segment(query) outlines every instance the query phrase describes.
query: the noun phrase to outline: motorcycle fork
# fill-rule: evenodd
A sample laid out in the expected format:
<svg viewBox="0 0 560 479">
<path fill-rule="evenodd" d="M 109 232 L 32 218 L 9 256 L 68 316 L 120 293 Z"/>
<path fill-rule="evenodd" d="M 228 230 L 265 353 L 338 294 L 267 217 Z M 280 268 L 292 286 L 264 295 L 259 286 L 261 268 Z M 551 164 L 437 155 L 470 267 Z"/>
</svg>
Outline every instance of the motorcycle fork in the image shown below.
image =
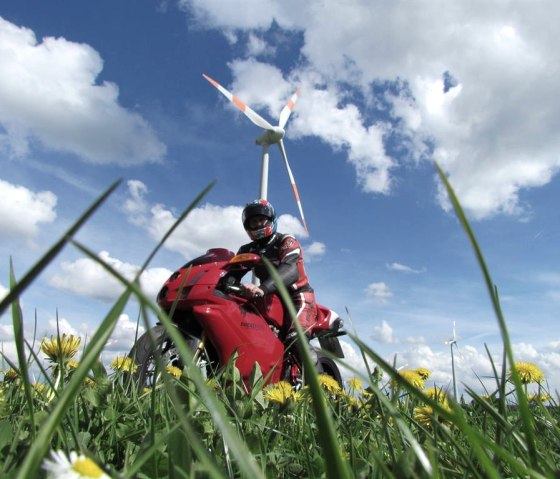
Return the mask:
<svg viewBox="0 0 560 479">
<path fill-rule="evenodd" d="M 202 332 L 201 337 L 198 344 L 193 356 L 193 361 L 195 364 L 197 360 L 204 354 L 205 346 L 206 336 L 204 332 Z"/>
</svg>

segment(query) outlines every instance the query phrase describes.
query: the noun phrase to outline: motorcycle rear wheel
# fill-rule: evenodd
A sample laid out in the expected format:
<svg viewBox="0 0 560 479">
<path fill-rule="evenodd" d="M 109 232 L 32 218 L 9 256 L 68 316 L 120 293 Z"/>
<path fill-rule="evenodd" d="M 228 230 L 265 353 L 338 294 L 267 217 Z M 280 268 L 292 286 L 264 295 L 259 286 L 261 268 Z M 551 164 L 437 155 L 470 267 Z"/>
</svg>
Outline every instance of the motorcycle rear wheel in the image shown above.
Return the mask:
<svg viewBox="0 0 560 479">
<path fill-rule="evenodd" d="M 174 343 L 163 325 L 157 325 L 140 336 L 129 353 L 129 357 L 133 358 L 137 367 L 135 373 L 135 378 L 140 389 L 144 387 L 153 387 L 158 381 L 162 374 L 162 370 L 169 366 L 177 367 L 182 371 L 184 364 Z M 200 339 L 192 336 L 185 336 L 185 341 L 191 352 L 194 354 L 200 343 Z M 204 352 L 198 360 L 201 367 L 205 369 L 206 363 Z M 158 357 L 161 358 L 161 362 L 157 361 Z"/>
</svg>

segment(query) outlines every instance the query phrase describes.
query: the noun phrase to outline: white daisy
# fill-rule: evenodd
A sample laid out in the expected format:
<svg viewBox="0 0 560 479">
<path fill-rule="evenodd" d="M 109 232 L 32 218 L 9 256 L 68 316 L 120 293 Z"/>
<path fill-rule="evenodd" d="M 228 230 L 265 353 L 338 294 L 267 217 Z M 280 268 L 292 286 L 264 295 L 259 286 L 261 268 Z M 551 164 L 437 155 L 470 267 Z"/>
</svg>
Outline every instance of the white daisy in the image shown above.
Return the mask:
<svg viewBox="0 0 560 479">
<path fill-rule="evenodd" d="M 43 467 L 47 472 L 47 479 L 111 479 L 94 461 L 82 454 L 79 455 L 75 452 L 70 452 L 69 459 L 62 450 L 51 451 L 51 459 L 45 459 L 43 462 Z"/>
</svg>

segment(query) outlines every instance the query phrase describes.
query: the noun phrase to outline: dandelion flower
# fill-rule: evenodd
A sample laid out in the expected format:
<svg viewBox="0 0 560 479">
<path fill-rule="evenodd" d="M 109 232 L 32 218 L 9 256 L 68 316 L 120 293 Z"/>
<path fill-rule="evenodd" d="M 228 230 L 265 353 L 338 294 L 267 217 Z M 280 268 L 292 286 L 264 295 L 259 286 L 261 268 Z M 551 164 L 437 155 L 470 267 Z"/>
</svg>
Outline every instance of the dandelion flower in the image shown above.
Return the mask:
<svg viewBox="0 0 560 479">
<path fill-rule="evenodd" d="M 180 377 L 182 373 L 181 369 L 175 366 L 169 365 L 168 364 L 165 368 L 165 369 L 167 372 L 167 373 L 176 378 L 178 378 Z"/>
<path fill-rule="evenodd" d="M 533 363 L 525 362 L 518 362 L 514 364 L 519 376 L 520 380 L 522 384 L 537 383 L 541 383 L 544 379 L 544 375 L 540 368 Z M 511 371 L 510 373 L 510 379 L 511 377 Z"/>
<path fill-rule="evenodd" d="M 325 374 L 320 374 L 318 377 L 319 383 L 323 389 L 332 394 L 338 394 L 341 390 L 340 384 L 332 376 Z"/>
<path fill-rule="evenodd" d="M 70 359 L 67 363 L 67 367 L 70 369 L 77 369 L 79 366 L 79 362 L 76 361 L 72 359 Z"/>
<path fill-rule="evenodd" d="M 285 381 L 281 381 L 271 386 L 264 391 L 264 396 L 268 401 L 277 403 L 281 405 L 285 405 L 290 399 L 295 399 L 299 398 L 296 396 L 291 384 Z"/>
<path fill-rule="evenodd" d="M 79 455 L 75 452 L 71 452 L 68 458 L 64 452 L 60 451 L 51 451 L 51 459 L 45 459 L 43 463 L 43 467 L 47 472 L 47 479 L 111 479 L 94 461 L 82 454 Z"/>
<path fill-rule="evenodd" d="M 19 380 L 19 373 L 11 367 L 9 370 L 5 372 L 4 377 L 4 381 L 10 383 L 15 382 L 18 378 Z"/>
<path fill-rule="evenodd" d="M 45 338 L 42 340 L 40 348 L 50 361 L 54 363 L 66 362 L 77 354 L 81 340 L 81 338 L 76 336 L 63 334 L 62 337 L 57 337 Z"/>
<path fill-rule="evenodd" d="M 443 390 L 443 389 L 435 387 L 431 388 L 429 388 L 421 392 L 425 395 L 425 396 L 439 403 L 447 405 L 448 404 L 448 400 L 447 396 Z"/>
<path fill-rule="evenodd" d="M 42 383 L 37 382 L 32 384 L 33 389 L 41 396 L 46 394 L 49 392 L 50 388 L 46 385 Z"/>
<path fill-rule="evenodd" d="M 414 370 L 423 380 L 425 380 L 431 377 L 431 371 L 426 368 L 418 368 Z"/>
<path fill-rule="evenodd" d="M 117 357 L 111 364 L 111 368 L 115 371 L 129 372 L 133 373 L 137 371 L 137 366 L 132 358 L 128 357 Z"/>
<path fill-rule="evenodd" d="M 527 398 L 529 402 L 538 402 L 542 403 L 546 402 L 551 401 L 552 397 L 550 395 L 546 394 L 532 394 L 527 397 Z"/>
<path fill-rule="evenodd" d="M 88 376 L 84 379 L 84 383 L 87 387 L 94 388 L 96 387 L 96 383 L 95 380 Z"/>
<path fill-rule="evenodd" d="M 348 380 L 348 384 L 351 390 L 356 391 L 361 391 L 362 389 L 362 382 L 357 378 L 353 377 Z"/>
<path fill-rule="evenodd" d="M 419 389 L 423 389 L 425 381 L 415 370 L 403 370 L 398 373 L 403 379 L 413 386 Z M 398 387 L 397 381 L 393 380 L 391 383 L 394 388 Z"/>
<path fill-rule="evenodd" d="M 416 406 L 413 411 L 413 416 L 414 420 L 425 427 L 429 428 L 432 427 L 436 418 L 439 423 L 448 425 L 452 424 L 441 416 L 436 416 L 434 410 L 432 406 Z M 445 409 L 451 411 L 450 407 L 445 405 L 444 406 Z"/>
<path fill-rule="evenodd" d="M 426 427 L 431 426 L 434 412 L 432 406 L 418 406 L 414 408 L 413 413 L 414 420 L 420 424 Z"/>
</svg>

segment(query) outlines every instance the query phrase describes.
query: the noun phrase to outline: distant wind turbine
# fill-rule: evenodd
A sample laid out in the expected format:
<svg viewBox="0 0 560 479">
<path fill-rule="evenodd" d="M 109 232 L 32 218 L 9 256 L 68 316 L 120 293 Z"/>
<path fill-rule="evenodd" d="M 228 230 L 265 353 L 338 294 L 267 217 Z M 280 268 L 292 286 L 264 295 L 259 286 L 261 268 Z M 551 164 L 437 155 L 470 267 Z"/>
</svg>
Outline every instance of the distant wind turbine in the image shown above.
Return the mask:
<svg viewBox="0 0 560 479">
<path fill-rule="evenodd" d="M 454 355 L 453 347 L 458 348 L 457 343 L 455 321 L 453 321 L 453 326 L 452 337 L 444 343 L 450 345 L 451 361 L 453 389 L 454 398 L 457 402 L 458 398 L 457 385 L 455 368 Z"/>
</svg>

